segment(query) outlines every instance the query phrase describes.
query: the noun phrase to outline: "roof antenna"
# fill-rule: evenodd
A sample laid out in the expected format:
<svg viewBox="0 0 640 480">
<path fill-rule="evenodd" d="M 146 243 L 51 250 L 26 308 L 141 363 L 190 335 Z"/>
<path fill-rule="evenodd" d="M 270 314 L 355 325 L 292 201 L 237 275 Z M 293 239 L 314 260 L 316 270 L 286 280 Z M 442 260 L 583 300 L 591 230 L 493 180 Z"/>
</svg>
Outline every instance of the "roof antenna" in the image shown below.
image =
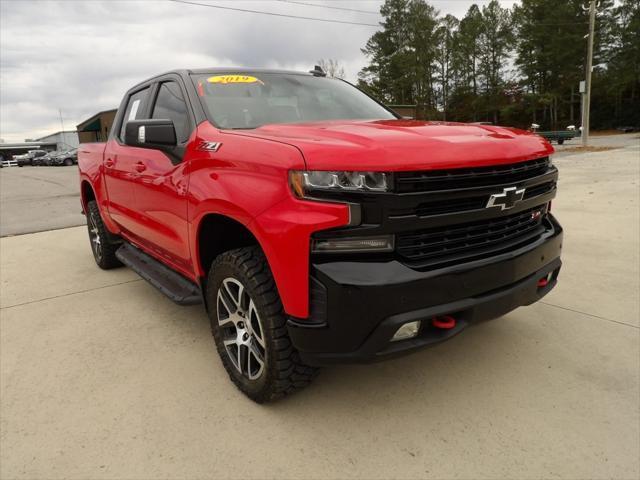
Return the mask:
<svg viewBox="0 0 640 480">
<path fill-rule="evenodd" d="M 327 75 L 324 71 L 320 65 L 315 65 L 313 70 L 308 71 L 315 76 L 322 77 L 326 77 Z"/>
</svg>

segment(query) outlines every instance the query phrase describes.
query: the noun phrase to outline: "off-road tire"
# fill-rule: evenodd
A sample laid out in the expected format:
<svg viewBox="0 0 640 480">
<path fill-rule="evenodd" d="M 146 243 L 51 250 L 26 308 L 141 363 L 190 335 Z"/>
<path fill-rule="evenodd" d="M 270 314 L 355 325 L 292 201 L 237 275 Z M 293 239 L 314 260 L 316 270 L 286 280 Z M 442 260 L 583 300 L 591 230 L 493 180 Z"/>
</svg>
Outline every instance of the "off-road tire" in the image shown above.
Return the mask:
<svg viewBox="0 0 640 480">
<path fill-rule="evenodd" d="M 117 237 L 109 232 L 103 223 L 98 206 L 95 200 L 87 202 L 87 210 L 86 214 L 87 220 L 87 224 L 92 252 L 97 265 L 102 269 L 108 270 L 122 266 L 122 264 L 117 258 L 115 254 L 116 250 L 120 247 L 121 243 Z M 96 248 L 95 235 L 99 238 L 100 249 Z"/>
<path fill-rule="evenodd" d="M 246 395 L 257 403 L 269 402 L 291 393 L 308 385 L 317 374 L 317 369 L 303 364 L 288 335 L 285 316 L 280 298 L 265 256 L 259 247 L 245 247 L 224 252 L 215 259 L 209 271 L 206 291 L 207 309 L 216 346 L 224 367 L 233 383 Z M 218 321 L 218 292 L 224 280 L 233 279 L 241 283 L 258 313 L 265 345 L 264 368 L 260 377 L 254 380 L 241 373 L 231 360 L 223 341 L 224 332 Z"/>
</svg>

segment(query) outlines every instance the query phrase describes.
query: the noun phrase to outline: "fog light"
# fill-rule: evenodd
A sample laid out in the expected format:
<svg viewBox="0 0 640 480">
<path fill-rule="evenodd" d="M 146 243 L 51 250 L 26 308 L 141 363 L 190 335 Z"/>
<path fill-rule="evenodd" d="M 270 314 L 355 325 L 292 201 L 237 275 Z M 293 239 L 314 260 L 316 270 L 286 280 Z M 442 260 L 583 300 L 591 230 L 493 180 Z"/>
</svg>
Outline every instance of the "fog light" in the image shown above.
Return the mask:
<svg viewBox="0 0 640 480">
<path fill-rule="evenodd" d="M 400 326 L 390 341 L 397 341 L 412 338 L 417 336 L 420 328 L 421 321 L 416 321 L 412 322 L 406 323 Z"/>
</svg>

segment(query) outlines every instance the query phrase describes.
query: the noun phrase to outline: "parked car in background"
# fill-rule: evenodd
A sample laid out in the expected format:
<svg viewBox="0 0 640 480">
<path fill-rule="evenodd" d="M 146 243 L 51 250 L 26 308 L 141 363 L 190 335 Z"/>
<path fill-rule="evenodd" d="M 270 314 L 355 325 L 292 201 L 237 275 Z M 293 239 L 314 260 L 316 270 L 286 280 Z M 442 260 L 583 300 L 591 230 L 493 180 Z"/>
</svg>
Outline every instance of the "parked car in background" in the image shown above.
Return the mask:
<svg viewBox="0 0 640 480">
<path fill-rule="evenodd" d="M 50 163 L 49 164 L 53 166 L 71 166 L 77 163 L 77 149 L 73 149 L 65 152 L 57 152 L 49 158 Z"/>
<path fill-rule="evenodd" d="M 49 152 L 45 155 L 37 159 L 37 164 L 40 165 L 48 166 L 52 165 L 52 161 L 53 157 L 57 155 L 57 152 L 53 151 L 54 152 Z"/>
<path fill-rule="evenodd" d="M 23 154 L 19 155 L 16 155 L 12 158 L 17 161 L 17 166 L 22 167 L 26 165 L 31 165 L 32 161 L 31 157 L 27 154 Z"/>
<path fill-rule="evenodd" d="M 32 166 L 39 166 L 43 165 L 43 162 L 44 156 L 36 156 L 38 157 L 33 157 L 31 163 Z"/>
<path fill-rule="evenodd" d="M 66 151 L 53 151 L 30 155 L 26 154 L 18 157 L 22 160 L 20 166 L 27 164 L 37 166 L 71 166 L 77 163 L 77 149 L 74 149 Z"/>
<path fill-rule="evenodd" d="M 29 150 L 26 154 L 15 156 L 13 158 L 17 160 L 19 168 L 26 165 L 37 165 L 41 164 L 41 158 L 47 154 L 47 151 L 43 150 Z"/>
</svg>

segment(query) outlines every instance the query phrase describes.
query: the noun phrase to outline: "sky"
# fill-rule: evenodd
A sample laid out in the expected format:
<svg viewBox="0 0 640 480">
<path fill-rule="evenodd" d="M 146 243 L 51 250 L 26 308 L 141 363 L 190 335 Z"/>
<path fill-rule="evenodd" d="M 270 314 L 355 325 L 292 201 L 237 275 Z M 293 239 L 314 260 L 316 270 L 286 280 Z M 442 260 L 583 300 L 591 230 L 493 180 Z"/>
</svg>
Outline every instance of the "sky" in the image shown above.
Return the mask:
<svg viewBox="0 0 640 480">
<path fill-rule="evenodd" d="M 382 0 L 186 0 L 216 6 L 374 25 L 375 26 L 323 22 L 227 10 L 166 0 L 68 0 L 58 1 L 0 0 L 0 138 L 6 142 L 18 142 L 47 135 L 62 130 L 75 130 L 76 125 L 99 111 L 117 108 L 125 91 L 135 84 L 159 73 L 178 68 L 229 67 L 264 67 L 308 71 L 322 58 L 338 60 L 345 69 L 347 80 L 355 81 L 366 60 L 360 50 L 375 31 L 380 18 L 378 13 Z M 441 13 L 462 17 L 473 3 L 484 4 L 490 0 L 429 0 Z M 502 5 L 511 7 L 515 0 L 501 0 Z"/>
</svg>

